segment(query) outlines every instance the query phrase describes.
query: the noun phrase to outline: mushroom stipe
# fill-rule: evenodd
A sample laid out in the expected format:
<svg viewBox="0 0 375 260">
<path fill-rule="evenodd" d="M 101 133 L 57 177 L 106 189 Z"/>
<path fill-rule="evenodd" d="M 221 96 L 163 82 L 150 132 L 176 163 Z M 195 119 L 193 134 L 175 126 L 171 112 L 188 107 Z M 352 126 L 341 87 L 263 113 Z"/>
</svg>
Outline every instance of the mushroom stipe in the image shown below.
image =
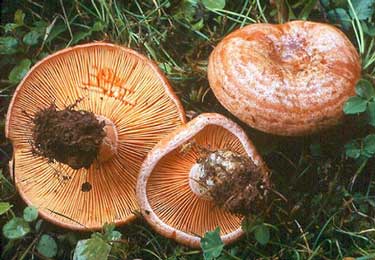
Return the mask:
<svg viewBox="0 0 375 260">
<path fill-rule="evenodd" d="M 255 165 L 253 161 L 249 157 L 227 150 L 217 150 L 208 152 L 196 162 L 201 166 L 201 174 L 197 180 L 198 184 L 202 186 L 208 196 L 212 199 L 216 206 L 220 207 L 234 214 L 246 216 L 259 212 L 260 207 L 264 204 L 269 186 L 269 182 L 267 177 L 263 175 L 259 167 Z"/>
<path fill-rule="evenodd" d="M 271 189 L 269 178 L 263 175 L 261 169 L 247 156 L 232 151 L 227 147 L 217 150 L 210 150 L 210 145 L 203 147 L 195 141 L 191 141 L 181 147 L 180 153 L 186 154 L 191 149 L 197 149 L 199 156 L 194 166 L 191 168 L 189 184 L 192 191 L 198 196 L 204 199 L 212 200 L 215 205 L 234 214 L 247 217 L 261 211 L 266 202 L 268 190 Z"/>
<path fill-rule="evenodd" d="M 104 130 L 105 122 L 97 119 L 94 113 L 82 110 L 73 110 L 73 106 L 69 106 L 62 110 L 57 110 L 56 104 L 51 104 L 49 107 L 42 109 L 36 113 L 33 119 L 34 126 L 31 143 L 32 143 L 33 154 L 45 157 L 51 162 L 55 161 L 67 164 L 74 169 L 89 168 L 92 163 L 96 159 L 99 152 L 100 146 L 106 134 Z"/>
</svg>

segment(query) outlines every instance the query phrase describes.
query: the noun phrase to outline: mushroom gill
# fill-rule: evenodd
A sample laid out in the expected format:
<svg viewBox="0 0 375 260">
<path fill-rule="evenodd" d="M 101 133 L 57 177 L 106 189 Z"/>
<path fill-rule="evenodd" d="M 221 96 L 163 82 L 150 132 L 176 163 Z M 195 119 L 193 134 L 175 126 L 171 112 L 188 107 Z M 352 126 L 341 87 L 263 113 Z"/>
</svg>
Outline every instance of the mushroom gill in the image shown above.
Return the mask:
<svg viewBox="0 0 375 260">
<path fill-rule="evenodd" d="M 200 238 L 205 232 L 213 230 L 220 225 L 222 238 L 225 243 L 230 243 L 242 234 L 241 227 L 242 217 L 237 214 L 233 214 L 225 208 L 221 207 L 212 199 L 199 191 L 199 184 L 195 184 L 198 179 L 192 180 L 197 165 L 202 161 L 202 151 L 227 151 L 248 158 L 258 167 L 263 179 L 267 177 L 267 168 L 253 146 L 244 133 L 235 123 L 218 114 L 202 114 L 185 125 L 179 128 L 161 141 L 148 155 L 142 167 L 137 184 L 137 195 L 142 213 L 146 219 L 157 231 L 166 236 L 175 239 L 179 242 L 192 247 L 199 247 Z"/>
<path fill-rule="evenodd" d="M 8 111 L 6 126 L 6 135 L 12 142 L 14 148 L 13 163 L 16 186 L 27 203 L 38 207 L 41 216 L 59 225 L 74 229 L 99 229 L 106 222 L 124 223 L 133 218 L 133 211 L 138 208 L 134 190 L 138 173 L 142 162 L 148 152 L 160 139 L 185 122 L 184 111 L 168 82 L 155 64 L 135 51 L 112 44 L 98 42 L 65 49 L 49 56 L 35 65 L 19 85 L 14 95 Z M 103 141 L 106 145 L 100 147 L 97 157 L 87 168 L 73 169 L 66 164 L 55 161 L 33 154 L 31 144 L 34 124 L 31 118 L 42 109 L 49 107 L 53 103 L 59 111 L 76 102 L 75 110 L 89 111 L 94 114 L 99 121 L 105 123 L 104 130 L 106 135 Z"/>
<path fill-rule="evenodd" d="M 232 232 L 240 226 L 241 218 L 230 213 L 215 206 L 213 200 L 203 199 L 192 191 L 190 174 L 191 170 L 200 158 L 200 150 L 194 145 L 191 147 L 179 147 L 161 159 L 153 171 L 148 181 L 147 189 L 148 199 L 152 208 L 161 220 L 167 224 L 187 233 L 203 236 L 206 231 L 214 230 L 219 225 L 223 234 Z M 232 134 L 227 130 L 219 126 L 207 126 L 192 139 L 196 144 L 203 147 L 209 147 L 210 150 L 224 149 L 236 152 L 242 154 L 246 153 L 240 141 Z"/>
</svg>

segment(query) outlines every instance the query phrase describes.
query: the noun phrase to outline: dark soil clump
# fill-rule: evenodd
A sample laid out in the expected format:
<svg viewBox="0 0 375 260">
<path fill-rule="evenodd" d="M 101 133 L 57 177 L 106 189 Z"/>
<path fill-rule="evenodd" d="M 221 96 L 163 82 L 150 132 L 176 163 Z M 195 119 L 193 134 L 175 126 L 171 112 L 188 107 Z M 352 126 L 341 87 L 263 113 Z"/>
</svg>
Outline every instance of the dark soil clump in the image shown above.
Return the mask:
<svg viewBox="0 0 375 260">
<path fill-rule="evenodd" d="M 69 165 L 72 169 L 89 168 L 98 155 L 99 149 L 105 134 L 104 128 L 105 123 L 98 121 L 92 112 L 80 110 L 73 110 L 74 105 L 58 111 L 56 105 L 53 104 L 49 107 L 41 110 L 36 113 L 33 119 L 34 127 L 33 126 L 32 144 L 34 154 L 48 158 L 52 162 L 57 161 Z"/>
<path fill-rule="evenodd" d="M 267 176 L 264 176 L 259 168 L 254 164 L 250 158 L 229 151 L 217 150 L 219 151 L 210 152 L 203 158 L 198 163 L 202 164 L 205 175 L 200 177 L 201 185 L 205 185 L 209 195 L 217 206 L 224 208 L 234 214 L 248 216 L 257 212 L 265 204 L 266 194 L 269 187 Z"/>
</svg>

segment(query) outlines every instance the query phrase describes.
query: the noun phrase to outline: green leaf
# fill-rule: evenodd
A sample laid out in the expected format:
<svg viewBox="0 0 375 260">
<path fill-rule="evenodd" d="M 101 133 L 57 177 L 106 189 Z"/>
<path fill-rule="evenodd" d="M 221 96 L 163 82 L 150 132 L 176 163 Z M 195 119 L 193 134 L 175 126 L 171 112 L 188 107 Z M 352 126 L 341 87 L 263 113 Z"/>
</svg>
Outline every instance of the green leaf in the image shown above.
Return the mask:
<svg viewBox="0 0 375 260">
<path fill-rule="evenodd" d="M 114 231 L 111 232 L 109 237 L 107 238 L 109 238 L 108 241 L 116 241 L 121 239 L 122 235 L 119 231 L 114 230 Z"/>
<path fill-rule="evenodd" d="M 375 127 L 375 102 L 373 101 L 372 101 L 368 103 L 367 111 L 368 119 L 368 124 L 370 124 L 370 125 Z"/>
<path fill-rule="evenodd" d="M 94 32 L 103 31 L 101 30 L 105 29 L 105 25 L 101 22 L 100 21 L 96 21 L 92 27 L 91 31 L 92 30 Z"/>
<path fill-rule="evenodd" d="M 325 8 L 329 9 L 339 7 L 347 7 L 347 0 L 320 0 L 320 2 Z"/>
<path fill-rule="evenodd" d="M 370 134 L 364 138 L 363 143 L 364 150 L 367 154 L 372 155 L 375 153 L 375 134 Z"/>
<path fill-rule="evenodd" d="M 226 2 L 225 0 L 202 0 L 202 4 L 208 9 L 217 9 L 221 10 L 224 9 Z"/>
<path fill-rule="evenodd" d="M 23 25 L 24 23 L 25 14 L 22 10 L 18 9 L 15 13 L 14 18 L 14 22 L 18 25 Z"/>
<path fill-rule="evenodd" d="M 115 224 L 113 223 L 107 224 L 109 223 L 105 223 L 103 228 L 104 230 L 104 238 L 107 242 L 109 241 L 113 241 L 121 239 L 122 234 L 114 229 L 115 229 Z"/>
<path fill-rule="evenodd" d="M 58 240 L 61 242 L 66 243 L 71 247 L 73 247 L 77 245 L 78 241 L 77 234 L 76 234 L 72 232 L 68 232 L 58 236 Z"/>
<path fill-rule="evenodd" d="M 172 16 L 177 19 L 185 19 L 189 22 L 191 22 L 195 19 L 194 18 L 196 11 L 197 5 L 197 1 L 193 0 L 182 0 L 178 7 L 178 11 Z"/>
<path fill-rule="evenodd" d="M 0 54 L 5 55 L 11 55 L 17 52 L 18 41 L 16 38 L 12 37 L 0 37 Z"/>
<path fill-rule="evenodd" d="M 19 27 L 19 25 L 15 23 L 7 23 L 6 25 L 5 23 L 4 29 L 5 33 L 6 33 L 10 32 L 14 30 L 18 27 Z"/>
<path fill-rule="evenodd" d="M 260 224 L 263 223 L 263 219 L 259 217 L 255 218 L 251 218 L 247 217 L 243 219 L 241 223 L 241 227 L 244 232 L 249 233 L 253 232 L 256 227 Z"/>
<path fill-rule="evenodd" d="M 113 223 L 107 224 L 109 223 L 105 223 L 103 228 L 104 230 L 104 239 L 107 241 L 113 241 L 121 239 L 122 234 L 119 232 L 115 230 L 115 224 Z"/>
<path fill-rule="evenodd" d="M 11 239 L 16 239 L 21 238 L 30 232 L 30 228 L 29 224 L 22 218 L 17 217 L 13 218 L 4 225 L 2 231 L 3 229 L 3 234 L 6 238 Z"/>
<path fill-rule="evenodd" d="M 109 234 L 113 231 L 114 231 L 115 227 L 115 224 L 113 223 L 108 223 L 106 222 L 103 226 L 104 234 L 106 234 L 104 235 Z"/>
<path fill-rule="evenodd" d="M 320 1 L 322 6 L 325 8 L 329 8 L 331 3 L 331 1 L 329 0 L 322 0 Z"/>
<path fill-rule="evenodd" d="M 78 241 L 78 242 L 75 249 L 73 257 L 73 260 L 105 260 L 107 259 L 111 249 L 111 246 L 102 239 L 96 236 L 92 238 Z"/>
<path fill-rule="evenodd" d="M 47 52 L 40 52 L 39 56 L 38 54 L 38 59 L 42 59 L 48 56 L 50 54 Z"/>
<path fill-rule="evenodd" d="M 58 249 L 56 241 L 50 236 L 46 234 L 43 234 L 40 239 L 36 247 L 37 251 L 44 256 L 48 258 L 52 258 L 56 256 L 57 254 L 57 249 Z"/>
<path fill-rule="evenodd" d="M 355 114 L 360 113 L 365 111 L 367 107 L 367 100 L 360 98 L 362 97 L 355 96 L 349 98 L 344 105 L 344 106 L 343 110 L 345 114 Z"/>
<path fill-rule="evenodd" d="M 0 199 L 1 199 L 6 196 L 15 192 L 15 188 L 8 178 L 6 178 L 3 174 L 1 168 L 0 170 L 0 182 L 1 186 Z"/>
<path fill-rule="evenodd" d="M 37 44 L 39 39 L 41 36 L 41 34 L 39 32 L 35 31 L 32 31 L 28 32 L 28 33 L 24 35 L 23 40 L 24 43 L 30 46 L 36 45 Z"/>
<path fill-rule="evenodd" d="M 359 20 L 365 20 L 369 18 L 373 15 L 374 11 L 374 1 L 372 0 L 358 0 L 356 1 L 352 1 L 353 7 L 356 13 Z M 350 11 L 351 14 L 354 18 L 354 16 L 351 10 Z"/>
<path fill-rule="evenodd" d="M 260 225 L 258 225 L 254 230 L 254 234 L 256 241 L 260 243 L 261 245 L 265 245 L 269 242 L 270 238 L 270 233 L 269 229 L 266 225 L 262 224 Z"/>
<path fill-rule="evenodd" d="M 205 260 L 210 260 L 219 257 L 224 247 L 224 244 L 221 239 L 220 234 L 220 227 L 217 227 L 214 231 L 210 231 L 205 233 L 205 235 L 201 240 L 201 247 L 203 251 L 203 255 Z"/>
<path fill-rule="evenodd" d="M 75 34 L 72 41 L 72 44 L 75 44 L 84 39 L 90 36 L 91 36 L 92 32 L 92 30 L 87 30 L 89 31 L 82 31 Z"/>
<path fill-rule="evenodd" d="M 248 218 L 244 218 L 241 223 L 241 226 L 242 230 L 246 233 L 250 233 L 251 232 L 254 225 L 254 221 L 252 221 Z"/>
<path fill-rule="evenodd" d="M 159 63 L 159 68 L 161 68 L 165 73 L 170 74 L 172 73 L 173 69 L 173 67 L 169 64 L 165 62 L 163 63 Z"/>
<path fill-rule="evenodd" d="M 366 22 L 362 22 L 361 24 L 364 32 L 368 35 L 372 37 L 374 37 L 375 35 L 375 26 L 372 22 L 372 24 L 367 24 Z"/>
<path fill-rule="evenodd" d="M 330 21 L 334 23 L 340 23 L 345 30 L 347 30 L 351 28 L 351 18 L 345 9 L 341 8 L 335 8 L 337 9 L 330 10 L 327 14 Z"/>
<path fill-rule="evenodd" d="M 7 202 L 0 202 L 0 215 L 2 215 L 6 213 L 8 211 L 14 206 Z"/>
<path fill-rule="evenodd" d="M 368 100 L 374 97 L 375 95 L 375 91 L 372 85 L 369 81 L 365 79 L 362 79 L 357 83 L 356 88 L 356 94 L 359 96 Z"/>
<path fill-rule="evenodd" d="M 352 141 L 348 143 L 347 143 L 344 148 L 345 148 L 345 153 L 347 157 L 355 159 L 359 158 L 361 154 L 361 148 L 357 141 Z"/>
<path fill-rule="evenodd" d="M 204 21 L 205 20 L 201 19 L 197 22 L 198 23 L 192 24 L 192 29 L 198 31 L 202 29 L 204 25 Z"/>
<path fill-rule="evenodd" d="M 32 31 L 35 31 L 43 35 L 44 33 L 45 35 L 46 31 L 48 24 L 46 21 L 38 20 L 33 23 Z"/>
<path fill-rule="evenodd" d="M 8 77 L 9 80 L 13 83 L 17 83 L 22 80 L 24 76 L 25 76 L 31 65 L 31 61 L 28 59 L 23 59 L 19 64 L 12 69 Z"/>
<path fill-rule="evenodd" d="M 317 3 L 318 0 L 309 0 L 304 2 L 307 2 L 304 7 L 299 16 L 300 18 L 301 19 L 306 20 L 309 16 L 313 9 L 316 7 Z"/>
<path fill-rule="evenodd" d="M 48 35 L 46 39 L 45 38 L 46 43 L 48 43 L 55 39 L 57 37 L 61 34 L 67 30 L 66 24 L 65 23 L 61 24 L 54 25 L 56 24 L 52 23 L 46 28 L 46 35 Z"/>
<path fill-rule="evenodd" d="M 26 207 L 23 212 L 23 217 L 25 221 L 30 222 L 34 221 L 36 220 L 38 216 L 38 212 L 37 208 L 36 208 L 32 206 L 28 206 L 30 207 Z"/>
</svg>

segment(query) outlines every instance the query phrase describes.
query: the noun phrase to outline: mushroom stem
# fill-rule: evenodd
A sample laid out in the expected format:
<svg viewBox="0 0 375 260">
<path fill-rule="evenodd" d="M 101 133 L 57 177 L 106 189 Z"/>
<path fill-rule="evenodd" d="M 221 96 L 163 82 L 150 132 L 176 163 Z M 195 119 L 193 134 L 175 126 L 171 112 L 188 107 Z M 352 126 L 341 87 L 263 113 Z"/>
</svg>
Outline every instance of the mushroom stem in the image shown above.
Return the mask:
<svg viewBox="0 0 375 260">
<path fill-rule="evenodd" d="M 104 122 L 105 124 L 104 128 L 102 129 L 104 130 L 106 135 L 103 139 L 98 152 L 97 160 L 102 163 L 108 161 L 116 155 L 118 150 L 118 132 L 116 127 L 112 121 L 105 117 L 101 115 L 96 115 L 97 120 L 100 122 Z"/>
<path fill-rule="evenodd" d="M 212 197 L 210 196 L 208 191 L 209 191 L 208 187 L 204 184 L 203 185 L 201 179 L 205 176 L 203 164 L 199 163 L 195 163 L 192 167 L 189 174 L 189 185 L 192 192 L 199 197 L 203 199 L 210 200 L 212 200 Z"/>
<path fill-rule="evenodd" d="M 50 107 L 41 110 L 37 112 L 32 120 L 34 124 L 32 144 L 34 154 L 48 158 L 50 162 L 57 161 L 69 165 L 72 169 L 89 168 L 96 159 L 101 163 L 107 161 L 113 157 L 117 152 L 118 134 L 115 125 L 106 117 L 83 110 L 73 110 L 73 105 L 59 111 L 54 103 Z"/>
<path fill-rule="evenodd" d="M 189 174 L 189 183 L 191 191 L 202 199 L 211 200 L 219 207 L 222 207 L 235 214 L 245 215 L 252 210 L 259 199 L 262 200 L 263 196 L 263 189 L 267 189 L 265 180 L 258 167 L 248 157 L 225 150 L 210 151 L 196 162 L 192 167 Z"/>
</svg>

